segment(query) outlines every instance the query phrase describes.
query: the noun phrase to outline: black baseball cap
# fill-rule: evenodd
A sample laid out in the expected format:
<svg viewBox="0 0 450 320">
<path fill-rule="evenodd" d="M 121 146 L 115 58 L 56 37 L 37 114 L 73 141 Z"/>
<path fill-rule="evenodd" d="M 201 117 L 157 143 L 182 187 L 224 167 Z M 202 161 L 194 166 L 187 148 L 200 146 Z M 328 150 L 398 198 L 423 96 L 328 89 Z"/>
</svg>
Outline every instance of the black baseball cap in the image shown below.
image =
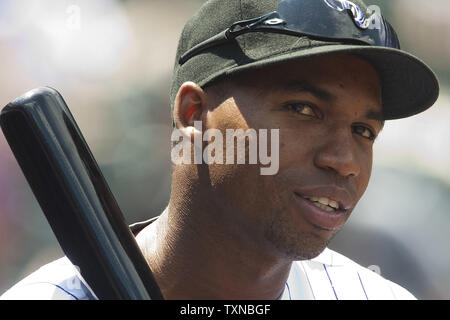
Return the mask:
<svg viewBox="0 0 450 320">
<path fill-rule="evenodd" d="M 204 88 L 216 80 L 250 70 L 301 59 L 334 54 L 353 54 L 365 59 L 376 69 L 381 80 L 384 120 L 390 120 L 408 117 L 426 110 L 434 104 L 439 94 L 439 82 L 432 70 L 420 59 L 400 49 L 400 43 L 394 29 L 386 19 L 359 0 L 208 0 L 186 24 L 180 38 L 176 58 L 171 90 L 171 103 L 172 107 L 179 88 L 185 81 L 192 81 Z"/>
</svg>

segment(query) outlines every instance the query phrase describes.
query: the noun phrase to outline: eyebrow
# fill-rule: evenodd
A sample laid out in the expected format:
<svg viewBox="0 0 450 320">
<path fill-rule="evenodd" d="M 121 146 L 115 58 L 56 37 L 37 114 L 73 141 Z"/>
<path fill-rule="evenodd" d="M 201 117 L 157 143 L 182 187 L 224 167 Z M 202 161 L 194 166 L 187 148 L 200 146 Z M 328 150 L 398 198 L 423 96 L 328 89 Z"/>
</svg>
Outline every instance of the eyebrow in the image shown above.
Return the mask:
<svg viewBox="0 0 450 320">
<path fill-rule="evenodd" d="M 279 92 L 286 93 L 284 92 L 302 93 L 306 92 L 311 94 L 321 100 L 329 102 L 335 99 L 335 96 L 329 92 L 318 87 L 306 81 L 294 81 L 269 89 L 271 93 L 275 92 Z"/>
<path fill-rule="evenodd" d="M 381 125 L 381 131 L 384 127 L 385 122 L 384 117 L 382 112 L 375 110 L 370 110 L 366 112 L 365 116 L 367 119 L 379 121 Z"/>
<path fill-rule="evenodd" d="M 281 92 L 282 93 L 289 92 L 298 93 L 302 93 L 306 92 L 311 94 L 315 96 L 319 99 L 324 101 L 329 102 L 335 99 L 335 96 L 329 92 L 310 83 L 306 81 L 293 81 L 280 86 L 270 88 L 269 91 L 271 93 Z M 381 126 L 380 132 L 384 128 L 385 122 L 384 118 L 383 113 L 376 110 L 368 110 L 364 116 L 368 119 L 378 121 Z"/>
</svg>

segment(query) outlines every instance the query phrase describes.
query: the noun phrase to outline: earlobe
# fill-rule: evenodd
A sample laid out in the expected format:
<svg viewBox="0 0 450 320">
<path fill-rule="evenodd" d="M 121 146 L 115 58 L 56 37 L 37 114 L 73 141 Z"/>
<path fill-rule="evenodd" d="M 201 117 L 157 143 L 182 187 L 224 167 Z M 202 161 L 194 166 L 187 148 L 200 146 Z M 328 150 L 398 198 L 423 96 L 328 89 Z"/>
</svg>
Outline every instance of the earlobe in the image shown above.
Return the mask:
<svg viewBox="0 0 450 320">
<path fill-rule="evenodd" d="M 176 97 L 174 105 L 174 118 L 175 124 L 177 128 L 189 127 L 194 126 L 194 121 L 202 121 L 202 116 L 206 103 L 206 97 L 204 92 L 202 88 L 196 84 L 192 82 L 185 82 L 180 88 Z"/>
</svg>

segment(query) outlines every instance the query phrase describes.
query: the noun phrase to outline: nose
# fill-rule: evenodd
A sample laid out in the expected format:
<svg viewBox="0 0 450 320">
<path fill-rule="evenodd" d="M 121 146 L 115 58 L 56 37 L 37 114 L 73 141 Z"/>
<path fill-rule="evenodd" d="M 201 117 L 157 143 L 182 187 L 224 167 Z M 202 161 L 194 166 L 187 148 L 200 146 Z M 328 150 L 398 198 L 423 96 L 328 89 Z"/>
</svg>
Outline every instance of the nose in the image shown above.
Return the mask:
<svg viewBox="0 0 450 320">
<path fill-rule="evenodd" d="M 343 177 L 355 177 L 359 175 L 361 169 L 358 160 L 352 133 L 348 128 L 333 128 L 327 135 L 324 144 L 322 144 L 316 152 L 314 159 L 314 162 L 317 167 L 327 170 L 331 170 Z"/>
</svg>

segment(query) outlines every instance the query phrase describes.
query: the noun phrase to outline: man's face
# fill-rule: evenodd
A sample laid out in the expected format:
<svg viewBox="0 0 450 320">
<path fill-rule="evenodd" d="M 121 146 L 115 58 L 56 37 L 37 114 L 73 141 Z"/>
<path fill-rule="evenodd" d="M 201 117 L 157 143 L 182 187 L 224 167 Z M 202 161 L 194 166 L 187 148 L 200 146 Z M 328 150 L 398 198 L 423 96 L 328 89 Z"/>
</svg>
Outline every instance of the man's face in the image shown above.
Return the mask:
<svg viewBox="0 0 450 320">
<path fill-rule="evenodd" d="M 227 214 L 226 220 L 244 241 L 253 241 L 258 249 L 293 259 L 310 259 L 321 253 L 335 233 L 343 226 L 368 185 L 372 166 L 372 150 L 374 139 L 382 129 L 381 87 L 376 72 L 365 60 L 347 55 L 336 55 L 289 63 L 279 66 L 266 68 L 245 74 L 229 88 L 225 99 L 214 99 L 214 89 L 207 91 L 210 103 L 207 118 L 207 128 L 228 129 L 279 129 L 279 172 L 272 176 L 261 176 L 259 165 L 209 165 L 209 174 L 214 201 L 222 207 Z"/>
</svg>

